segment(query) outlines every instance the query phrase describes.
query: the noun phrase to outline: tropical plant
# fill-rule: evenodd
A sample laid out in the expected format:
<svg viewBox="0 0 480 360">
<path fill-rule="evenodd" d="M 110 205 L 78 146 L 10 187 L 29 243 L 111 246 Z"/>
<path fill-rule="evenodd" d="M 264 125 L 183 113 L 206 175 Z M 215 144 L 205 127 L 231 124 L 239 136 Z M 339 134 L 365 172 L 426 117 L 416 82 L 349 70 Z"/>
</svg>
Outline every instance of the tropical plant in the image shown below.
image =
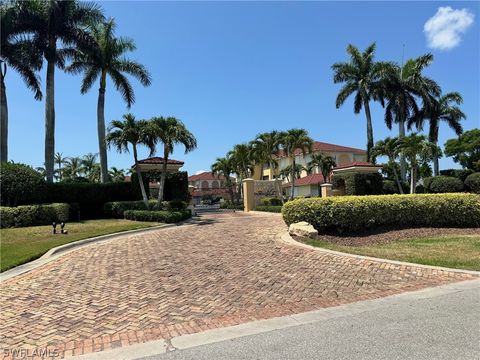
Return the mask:
<svg viewBox="0 0 480 360">
<path fill-rule="evenodd" d="M 284 178 L 289 182 L 291 181 L 292 171 L 292 165 L 288 165 L 281 170 L 280 169 L 279 176 L 283 178 Z M 309 170 L 300 164 L 296 164 L 293 172 L 295 179 L 299 179 L 301 177 L 301 173 L 304 171 L 308 171 Z"/>
<path fill-rule="evenodd" d="M 136 120 L 133 114 L 124 114 L 121 120 L 114 120 L 110 123 L 106 139 L 108 147 L 113 146 L 120 153 L 124 152 L 129 153 L 129 145 L 132 146 L 136 172 L 138 179 L 144 204 L 148 207 L 148 200 L 143 181 L 142 173 L 138 164 L 138 158 L 137 147 L 140 145 L 146 145 L 152 155 L 155 150 L 155 143 L 151 131 L 149 122 L 145 120 Z"/>
<path fill-rule="evenodd" d="M 435 97 L 431 97 L 430 101 L 421 109 L 418 116 L 410 120 L 408 124 L 410 128 L 414 123 L 418 129 L 422 130 L 424 121 L 428 118 L 429 124 L 429 130 L 428 139 L 431 143 L 438 144 L 438 139 L 440 122 L 442 121 L 446 122 L 451 129 L 453 129 L 458 136 L 462 134 L 463 130 L 461 123 L 461 120 L 466 118 L 465 114 L 460 109 L 458 105 L 462 104 L 463 100 L 462 96 L 457 92 L 451 92 L 437 98 Z M 433 164 L 434 176 L 439 176 L 439 158 L 435 155 L 433 158 Z"/>
<path fill-rule="evenodd" d="M 81 93 L 84 94 L 91 88 L 95 81 L 99 78 L 99 91 L 97 107 L 97 124 L 102 183 L 108 181 L 108 174 L 107 155 L 105 137 L 105 118 L 104 114 L 106 86 L 107 82 L 107 75 L 111 78 L 115 87 L 120 93 L 128 108 L 135 102 L 135 96 L 133 88 L 125 74 L 131 75 L 140 81 L 141 85 L 148 86 L 151 84 L 151 78 L 144 66 L 137 62 L 130 60 L 125 57 L 125 53 L 135 50 L 135 42 L 131 39 L 120 37 L 115 37 L 115 30 L 116 26 L 113 19 L 109 19 L 107 22 L 95 24 L 90 27 L 90 32 L 95 42 L 95 46 L 86 48 L 77 53 L 71 65 L 66 68 L 66 71 L 74 74 L 84 72 L 81 88 Z"/>
<path fill-rule="evenodd" d="M 402 184 L 398 175 L 396 159 L 398 158 L 400 151 L 399 142 L 399 138 L 395 137 L 388 137 L 383 140 L 377 141 L 372 151 L 374 157 L 380 156 L 384 156 L 388 157 L 388 168 L 392 169 L 395 181 L 399 190 L 400 194 L 404 194 Z"/>
<path fill-rule="evenodd" d="M 85 155 L 84 155 L 81 160 L 81 171 L 89 180 L 90 181 L 94 182 L 99 180 L 99 167 L 97 161 L 98 154 L 89 153 Z"/>
<path fill-rule="evenodd" d="M 240 182 L 244 179 L 249 177 L 253 175 L 254 171 L 255 160 L 252 143 L 248 144 L 236 144 L 231 151 L 228 152 L 227 156 L 231 159 L 235 173 L 239 176 Z"/>
<path fill-rule="evenodd" d="M 25 33 L 32 34 L 32 38 L 35 45 L 43 55 L 47 64 L 45 100 L 45 165 L 47 182 L 53 182 L 55 145 L 54 132 L 55 124 L 54 89 L 55 66 L 64 69 L 66 60 L 72 57 L 78 50 L 94 46 L 94 42 L 88 32 L 88 26 L 104 20 L 101 8 L 96 3 L 80 1 L 73 1 L 50 0 L 48 1 L 29 1 L 32 5 L 19 21 L 21 28 Z M 59 44 L 64 45 L 60 49 Z"/>
<path fill-rule="evenodd" d="M 438 152 L 438 147 L 434 144 L 427 141 L 424 135 L 419 135 L 414 133 L 408 136 L 406 136 L 398 140 L 399 142 L 398 146 L 401 154 L 403 154 L 410 164 L 411 171 L 410 178 L 410 192 L 412 195 L 415 191 L 417 180 L 417 175 L 419 167 L 419 164 L 423 162 L 427 158 L 431 158 L 435 152 Z"/>
<path fill-rule="evenodd" d="M 294 128 L 282 133 L 281 136 L 281 145 L 287 156 L 290 160 L 291 168 L 291 200 L 294 196 L 295 181 L 296 159 L 297 153 L 300 152 L 304 154 L 304 155 L 312 150 L 313 141 L 306 130 Z"/>
<path fill-rule="evenodd" d="M 115 182 L 124 182 L 125 180 L 125 172 L 123 169 L 119 169 L 115 167 L 111 167 L 111 168 L 109 171 L 109 175 L 110 181 Z"/>
<path fill-rule="evenodd" d="M 375 62 L 374 59 L 376 44 L 373 43 L 367 47 L 363 53 L 358 50 L 355 46 L 349 44 L 346 50 L 349 57 L 349 62 L 341 63 L 335 63 L 332 67 L 334 74 L 334 83 L 345 83 L 338 94 L 336 100 L 336 107 L 338 108 L 343 105 L 346 100 L 350 95 L 355 94 L 354 105 L 354 113 L 357 114 L 364 108 L 367 124 L 367 161 L 372 161 L 371 149 L 374 145 L 373 129 L 370 105 L 371 100 L 383 102 L 384 79 L 389 73 L 393 71 L 393 64 L 388 62 Z"/>
<path fill-rule="evenodd" d="M 0 19 L 1 27 L 0 36 L 1 40 L 0 67 L 0 106 L 1 110 L 0 115 L 0 162 L 8 162 L 8 109 L 5 79 L 7 72 L 7 68 L 12 68 L 18 73 L 28 88 L 34 92 L 34 96 L 36 100 L 42 100 L 42 93 L 40 87 L 40 80 L 38 76 L 35 72 L 41 69 L 42 65 L 42 56 L 35 44 L 32 40 L 22 35 L 21 28 L 19 24 L 27 8 L 30 4 L 27 2 L 17 1 L 13 1 L 9 3 L 5 2 L 0 4 Z"/>
<path fill-rule="evenodd" d="M 395 66 L 393 71 L 389 72 L 386 78 L 384 95 L 386 100 L 385 115 L 385 121 L 388 128 L 391 129 L 394 122 L 398 123 L 399 127 L 399 140 L 405 136 L 405 127 L 409 119 L 418 117 L 419 111 L 419 106 L 417 101 L 420 99 L 424 105 L 428 107 L 432 97 L 439 96 L 441 91 L 439 85 L 433 80 L 423 75 L 422 71 L 433 62 L 433 55 L 427 54 L 414 59 L 409 59 L 403 66 Z M 400 153 L 400 162 L 401 178 L 403 182 L 406 178 L 406 163 L 404 155 Z"/>
<path fill-rule="evenodd" d="M 449 139 L 445 144 L 445 155 L 453 157 L 454 162 L 459 163 L 464 168 L 476 171 L 480 171 L 480 129 L 476 128 L 465 132 L 457 138 Z"/>
<path fill-rule="evenodd" d="M 59 152 L 57 152 L 56 151 L 54 161 L 55 159 L 55 164 L 59 167 L 54 171 L 56 172 L 58 181 L 62 181 L 63 175 L 63 171 L 62 166 L 66 163 L 67 159 L 66 157 L 63 157 L 63 154 Z"/>
<path fill-rule="evenodd" d="M 233 172 L 233 167 L 231 159 L 227 157 L 223 157 L 221 158 L 217 158 L 215 162 L 211 165 L 211 169 L 212 173 L 218 176 L 221 175 L 225 178 L 225 185 L 228 189 L 232 205 L 235 199 L 233 190 L 234 184 L 231 179 L 231 175 Z"/>
<path fill-rule="evenodd" d="M 163 162 L 160 177 L 158 200 L 160 203 L 164 198 L 164 191 L 167 174 L 167 164 L 169 156 L 173 153 L 175 145 L 182 144 L 185 149 L 185 153 L 193 151 L 197 146 L 197 142 L 194 136 L 186 127 L 182 121 L 174 117 L 154 117 L 149 122 L 155 144 L 155 145 L 160 142 L 163 146 Z"/>
<path fill-rule="evenodd" d="M 312 173 L 314 168 L 318 168 L 319 172 L 323 175 L 324 182 L 330 182 L 330 175 L 332 168 L 336 166 L 336 162 L 331 156 L 321 153 L 313 154 L 312 153 L 311 160 L 308 164 L 307 168 L 309 173 Z"/>
<path fill-rule="evenodd" d="M 63 172 L 63 176 L 65 180 L 74 180 L 82 175 L 83 171 L 82 163 L 82 159 L 79 157 L 70 157 L 66 160 Z"/>
</svg>

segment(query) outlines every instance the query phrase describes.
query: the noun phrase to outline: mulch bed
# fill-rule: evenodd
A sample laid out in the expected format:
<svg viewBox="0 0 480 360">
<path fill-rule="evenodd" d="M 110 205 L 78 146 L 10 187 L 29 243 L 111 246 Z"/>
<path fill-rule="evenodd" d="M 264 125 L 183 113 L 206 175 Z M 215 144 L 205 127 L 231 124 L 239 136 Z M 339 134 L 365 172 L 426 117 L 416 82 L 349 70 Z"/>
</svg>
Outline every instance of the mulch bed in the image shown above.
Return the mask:
<svg viewBox="0 0 480 360">
<path fill-rule="evenodd" d="M 386 243 L 393 241 L 417 237 L 430 237 L 450 235 L 480 235 L 480 228 L 410 228 L 406 229 L 382 230 L 371 231 L 360 234 L 344 234 L 340 235 L 326 234 L 319 234 L 319 239 L 322 240 L 339 245 L 352 246 L 361 246 Z M 305 239 L 297 239 L 301 241 Z"/>
</svg>

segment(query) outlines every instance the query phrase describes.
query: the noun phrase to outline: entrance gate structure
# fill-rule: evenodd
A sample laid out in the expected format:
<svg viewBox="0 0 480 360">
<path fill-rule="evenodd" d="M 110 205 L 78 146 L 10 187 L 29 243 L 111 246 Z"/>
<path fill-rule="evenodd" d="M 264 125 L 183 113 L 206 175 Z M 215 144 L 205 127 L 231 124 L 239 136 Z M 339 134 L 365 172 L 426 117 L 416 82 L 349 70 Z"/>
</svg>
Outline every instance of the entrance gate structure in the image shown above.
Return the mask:
<svg viewBox="0 0 480 360">
<path fill-rule="evenodd" d="M 243 180 L 244 211 L 248 212 L 254 210 L 256 206 L 261 205 L 261 200 L 266 197 L 276 197 L 277 194 L 276 189 L 277 184 L 275 180 L 256 180 L 249 178 Z"/>
</svg>

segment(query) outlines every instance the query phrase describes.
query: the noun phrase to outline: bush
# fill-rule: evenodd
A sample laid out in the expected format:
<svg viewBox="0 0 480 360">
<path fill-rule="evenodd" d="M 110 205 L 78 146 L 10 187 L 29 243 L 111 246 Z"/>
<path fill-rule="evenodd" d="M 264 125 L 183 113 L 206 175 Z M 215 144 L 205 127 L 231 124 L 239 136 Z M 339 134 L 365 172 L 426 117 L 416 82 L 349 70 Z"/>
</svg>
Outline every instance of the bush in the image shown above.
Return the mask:
<svg viewBox="0 0 480 360">
<path fill-rule="evenodd" d="M 157 206 L 159 201 L 155 200 L 148 200 L 149 204 L 148 209 L 142 199 L 137 201 L 121 201 L 109 202 L 105 203 L 104 208 L 104 213 L 106 217 L 115 218 L 123 218 L 125 210 L 162 210 Z"/>
<path fill-rule="evenodd" d="M 383 180 L 382 176 L 378 173 L 349 173 L 345 174 L 336 174 L 332 177 L 333 189 L 338 189 L 344 186 L 346 195 L 367 195 L 382 194 L 383 190 L 382 184 Z"/>
<path fill-rule="evenodd" d="M 480 194 L 480 172 L 479 172 L 469 175 L 465 180 L 465 185 L 468 190 L 475 193 Z"/>
<path fill-rule="evenodd" d="M 256 206 L 255 209 L 256 211 L 260 211 L 277 213 L 281 213 L 282 209 L 283 206 L 281 204 L 280 206 L 276 205 L 271 205 L 267 206 L 266 205 L 262 206 Z"/>
<path fill-rule="evenodd" d="M 220 209 L 231 209 L 240 210 L 244 210 L 244 205 L 242 204 L 238 204 L 224 203 L 220 205 Z"/>
<path fill-rule="evenodd" d="M 172 201 L 168 201 L 167 204 L 166 209 L 169 210 L 184 210 L 187 208 L 187 204 L 185 201 L 177 200 L 170 200 Z"/>
<path fill-rule="evenodd" d="M 447 169 L 445 170 L 440 170 L 440 175 L 454 177 L 459 179 L 463 182 L 465 181 L 468 176 L 474 173 L 474 171 L 470 169 Z"/>
<path fill-rule="evenodd" d="M 393 180 L 384 179 L 383 182 L 382 186 L 383 190 L 383 194 L 400 194 L 400 192 L 397 185 L 397 182 Z M 403 182 L 402 181 L 401 185 L 405 194 L 409 193 L 409 185 Z"/>
<path fill-rule="evenodd" d="M 137 221 L 146 221 L 168 223 L 175 223 L 187 219 L 191 217 L 191 213 L 189 209 L 177 211 L 170 211 L 162 210 L 158 211 L 144 210 L 128 210 L 124 212 L 125 219 Z"/>
<path fill-rule="evenodd" d="M 444 176 L 438 176 L 434 177 L 429 177 L 424 179 L 424 185 L 426 193 L 445 193 L 462 192 L 464 188 L 463 182 L 459 179 L 454 177 Z"/>
<path fill-rule="evenodd" d="M 70 204 L 46 204 L 44 205 L 27 205 L 15 207 L 0 207 L 0 228 L 11 227 L 21 227 L 41 225 L 47 225 L 53 222 L 64 222 L 70 219 Z"/>
<path fill-rule="evenodd" d="M 0 164 L 0 197 L 2 206 L 15 206 L 25 204 L 40 203 L 45 200 L 46 184 L 43 175 L 36 171 L 32 167 L 22 164 L 17 164 L 8 162 Z"/>
<path fill-rule="evenodd" d="M 383 228 L 443 227 L 480 227 L 480 199 L 477 195 L 469 194 L 417 194 L 414 195 L 347 196 L 326 198 L 316 198 L 293 200 L 284 205 L 282 211 L 283 217 L 287 225 L 301 221 L 305 221 L 311 224 L 320 232 L 336 231 L 341 232 L 360 232 L 368 229 Z"/>
<path fill-rule="evenodd" d="M 188 188 L 188 176 L 187 172 L 181 171 L 182 172 L 171 173 L 167 174 L 164 191 L 164 201 L 178 200 L 188 202 L 190 198 L 190 194 Z M 158 182 L 160 179 L 160 172 L 153 171 L 142 173 L 142 176 L 147 194 L 148 198 L 150 195 L 149 182 Z M 141 196 L 140 188 L 138 184 L 138 178 L 135 172 L 131 177 L 132 186 L 137 197 L 140 198 Z M 157 191 L 155 197 L 158 197 L 158 191 Z"/>
<path fill-rule="evenodd" d="M 262 205 L 267 206 L 281 206 L 283 205 L 281 199 L 276 198 L 272 197 L 264 197 L 266 198 L 262 198 L 261 201 Z"/>
</svg>

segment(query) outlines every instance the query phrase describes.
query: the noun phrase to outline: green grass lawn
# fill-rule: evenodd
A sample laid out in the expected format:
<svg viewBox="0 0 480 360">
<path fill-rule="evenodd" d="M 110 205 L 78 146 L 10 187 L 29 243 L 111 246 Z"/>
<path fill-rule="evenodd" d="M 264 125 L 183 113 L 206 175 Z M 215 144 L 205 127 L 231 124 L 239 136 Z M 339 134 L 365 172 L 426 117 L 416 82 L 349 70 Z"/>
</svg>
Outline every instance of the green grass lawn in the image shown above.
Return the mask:
<svg viewBox="0 0 480 360">
<path fill-rule="evenodd" d="M 159 225 L 159 223 L 133 221 L 121 219 L 104 219 L 100 220 L 92 220 L 74 223 L 67 223 L 66 228 L 68 235 L 52 235 L 52 226 L 40 226 L 17 228 L 0 229 L 0 271 L 4 271 L 11 268 L 35 259 L 47 252 L 51 248 L 68 243 L 79 240 L 97 236 L 129 230 L 144 228 Z M 61 228 L 57 226 L 57 232 Z"/>
<path fill-rule="evenodd" d="M 398 240 L 383 244 L 360 246 L 345 246 L 333 244 L 322 240 L 310 240 L 305 243 L 315 246 L 343 252 L 361 255 L 415 263 L 445 267 L 480 271 L 480 235 L 468 235 L 460 236 L 456 235 L 450 236 L 419 238 L 411 238 L 403 240 Z"/>
</svg>

